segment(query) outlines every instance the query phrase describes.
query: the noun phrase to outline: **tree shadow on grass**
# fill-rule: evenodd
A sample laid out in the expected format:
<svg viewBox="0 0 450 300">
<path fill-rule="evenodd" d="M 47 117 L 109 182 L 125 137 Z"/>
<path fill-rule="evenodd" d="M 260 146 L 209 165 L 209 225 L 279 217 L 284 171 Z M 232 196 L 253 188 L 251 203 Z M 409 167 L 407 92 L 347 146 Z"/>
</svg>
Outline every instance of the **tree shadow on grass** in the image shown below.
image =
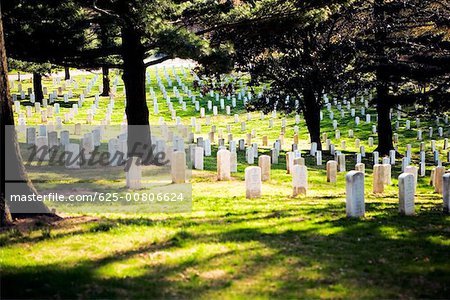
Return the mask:
<svg viewBox="0 0 450 300">
<path fill-rule="evenodd" d="M 446 298 L 449 292 L 450 266 L 448 261 L 449 245 L 435 239 L 441 237 L 450 237 L 446 229 L 450 224 L 448 217 L 435 210 L 420 212 L 414 217 L 399 216 L 394 210 L 394 203 L 386 212 L 386 203 L 371 202 L 367 208 L 378 213 L 368 218 L 360 220 L 346 218 L 342 213 L 342 205 L 326 205 L 316 208 L 305 208 L 296 214 L 294 210 L 262 212 L 252 217 L 259 220 L 278 221 L 264 226 L 253 227 L 249 213 L 234 213 L 227 216 L 233 227 L 223 227 L 223 223 L 217 223 L 216 216 L 185 219 L 179 216 L 157 221 L 145 218 L 115 220 L 122 226 L 168 226 L 181 229 L 164 241 L 115 252 L 100 258 L 87 258 L 73 265 L 51 264 L 40 266 L 14 267 L 9 266 L 2 271 L 2 298 L 184 298 L 216 296 L 233 291 L 230 295 L 288 298 L 297 297 L 316 298 L 320 297 L 343 298 Z M 164 253 L 170 256 L 185 251 L 192 254 L 201 245 L 212 250 L 202 255 L 182 255 L 178 261 L 165 260 L 156 262 L 146 258 L 138 265 L 139 274 L 127 276 L 100 276 L 97 270 L 115 263 L 127 263 L 127 259 Z M 340 211 L 341 215 L 329 221 L 311 221 L 314 226 L 285 228 L 293 216 L 313 215 Z M 209 268 L 225 270 L 223 274 L 206 276 L 204 270 Z M 217 250 L 214 245 L 221 245 L 224 250 Z M 332 232 L 322 232 L 328 228 L 334 228 Z"/>
</svg>

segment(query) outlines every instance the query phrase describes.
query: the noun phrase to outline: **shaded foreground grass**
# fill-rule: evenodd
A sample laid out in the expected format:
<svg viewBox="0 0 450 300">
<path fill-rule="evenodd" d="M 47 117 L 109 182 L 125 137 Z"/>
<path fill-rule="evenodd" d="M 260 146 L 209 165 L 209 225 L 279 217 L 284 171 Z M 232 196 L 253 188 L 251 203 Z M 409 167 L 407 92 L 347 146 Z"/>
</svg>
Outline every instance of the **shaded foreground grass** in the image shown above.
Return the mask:
<svg viewBox="0 0 450 300">
<path fill-rule="evenodd" d="M 396 195 L 388 192 L 379 198 L 367 192 L 366 219 L 354 220 L 345 217 L 345 197 L 340 184 L 329 188 L 329 195 L 323 194 L 321 182 L 323 177 L 311 172 L 312 189 L 307 197 L 289 198 L 290 184 L 284 170 L 274 170 L 276 179 L 264 184 L 264 198 L 245 200 L 243 182 L 238 179 L 230 182 L 216 182 L 213 172 L 206 171 L 193 178 L 194 200 L 192 213 L 140 215 L 98 215 L 70 218 L 48 225 L 44 223 L 3 232 L 1 236 L 2 247 L 2 298 L 151 298 L 170 297 L 193 298 L 296 297 L 321 298 L 446 298 L 449 292 L 450 266 L 449 260 L 450 240 L 450 217 L 443 215 L 440 197 L 421 189 L 415 217 L 399 217 Z"/>
</svg>

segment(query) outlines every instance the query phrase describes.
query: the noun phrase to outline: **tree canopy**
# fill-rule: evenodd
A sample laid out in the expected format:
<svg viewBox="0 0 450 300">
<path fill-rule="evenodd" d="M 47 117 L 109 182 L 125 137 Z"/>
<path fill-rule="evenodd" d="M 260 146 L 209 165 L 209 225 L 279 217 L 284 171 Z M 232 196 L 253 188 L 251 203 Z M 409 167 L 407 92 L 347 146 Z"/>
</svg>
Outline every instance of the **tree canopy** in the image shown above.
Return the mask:
<svg viewBox="0 0 450 300">
<path fill-rule="evenodd" d="M 250 73 L 253 84 L 269 83 L 270 87 L 262 96 L 254 98 L 249 104 L 249 110 L 259 109 L 267 112 L 274 109 L 288 113 L 300 111 L 304 113 L 312 141 L 320 144 L 320 128 L 319 111 L 323 103 L 324 92 L 341 99 L 376 91 L 373 103 L 378 108 L 379 152 L 386 155 L 393 148 L 390 111 L 397 104 L 418 104 L 419 111 L 429 113 L 449 106 L 448 100 L 450 76 L 449 27 L 449 1 L 387 1 L 383 0 L 365 1 L 294 1 L 263 0 L 259 1 L 240 1 L 229 13 L 222 17 L 222 25 L 218 25 L 211 39 L 218 45 L 225 47 L 231 44 L 229 58 L 235 62 L 238 69 Z"/>
</svg>

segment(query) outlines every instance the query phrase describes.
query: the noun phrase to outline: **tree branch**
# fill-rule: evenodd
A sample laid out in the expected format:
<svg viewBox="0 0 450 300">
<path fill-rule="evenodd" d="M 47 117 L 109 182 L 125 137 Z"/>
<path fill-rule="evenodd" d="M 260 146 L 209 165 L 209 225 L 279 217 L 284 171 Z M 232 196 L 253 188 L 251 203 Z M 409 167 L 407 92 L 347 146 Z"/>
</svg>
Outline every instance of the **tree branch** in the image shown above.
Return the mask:
<svg viewBox="0 0 450 300">
<path fill-rule="evenodd" d="M 149 61 L 143 65 L 145 65 L 145 67 L 147 67 L 158 64 L 173 58 L 172 56 L 168 55 L 162 57 L 161 58 L 150 61 Z"/>
</svg>

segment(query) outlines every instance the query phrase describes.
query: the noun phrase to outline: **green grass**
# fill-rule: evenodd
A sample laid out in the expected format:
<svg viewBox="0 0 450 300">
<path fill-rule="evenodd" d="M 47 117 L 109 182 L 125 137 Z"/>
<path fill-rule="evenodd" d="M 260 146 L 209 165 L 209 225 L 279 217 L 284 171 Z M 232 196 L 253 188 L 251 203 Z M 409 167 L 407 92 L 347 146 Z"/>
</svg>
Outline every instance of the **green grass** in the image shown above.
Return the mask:
<svg viewBox="0 0 450 300">
<path fill-rule="evenodd" d="M 216 177 L 215 144 L 212 157 L 205 157 L 205 171 L 192 171 L 192 213 L 133 213 L 67 215 L 65 220 L 51 222 L 21 223 L 0 233 L 1 253 L 1 290 L 2 298 L 287 298 L 447 298 L 449 293 L 450 265 L 450 216 L 442 214 L 442 199 L 428 184 L 428 177 L 419 178 L 416 201 L 416 217 L 399 216 L 397 178 L 400 173 L 400 163 L 393 168 L 392 183 L 381 196 L 372 194 L 372 166 L 369 155 L 366 159 L 366 217 L 358 220 L 345 217 L 345 173 L 339 173 L 337 183 L 326 183 L 325 166 L 314 166 L 312 157 L 306 156 L 310 184 L 307 196 L 292 198 L 291 177 L 286 172 L 284 155 L 280 156 L 279 164 L 272 167 L 271 180 L 263 183 L 263 196 L 259 199 L 245 199 L 244 170 L 247 165 L 242 152 L 238 153 L 238 171 L 230 182 L 217 182 Z M 87 191 L 115 191 L 126 194 L 124 178 L 119 169 L 96 175 L 95 169 L 68 172 L 30 167 L 29 172 L 39 191 L 73 192 L 84 178 L 90 178 L 82 184 Z M 355 138 L 359 138 L 369 154 L 373 149 L 366 147 L 372 124 L 366 124 L 361 116 L 361 126 L 356 129 L 348 111 L 344 120 L 339 120 L 342 139 L 347 140 L 347 170 L 354 169 L 354 140 L 346 137 L 349 129 L 354 129 Z M 259 144 L 263 135 L 269 135 L 269 144 L 273 143 L 280 133 L 281 118 L 276 119 L 274 128 L 268 129 L 269 116 L 262 122 L 258 113 L 252 113 L 252 120 L 246 123 L 248 131 L 255 128 Z M 246 132 L 240 132 L 240 123 L 234 124 L 234 109 L 229 117 L 223 114 L 213 118 L 213 122 L 226 133 L 226 124 L 232 124 L 233 139 L 244 138 Z M 399 152 L 403 153 L 407 143 L 412 143 L 416 164 L 419 144 L 415 139 L 415 123 L 412 119 L 412 130 L 408 132 L 402 126 L 398 132 L 401 142 Z M 322 128 L 339 148 L 340 142 L 335 140 L 331 122 L 325 109 Z M 170 116 L 152 75 L 152 85 L 157 93 L 161 114 L 169 122 Z M 117 96 L 113 124 L 122 122 L 123 97 Z M 294 117 L 289 116 L 284 150 L 288 149 L 293 137 Z M 308 149 L 306 126 L 302 117 L 300 128 L 300 149 Z M 190 124 L 190 116 L 200 116 L 188 101 L 188 111 L 178 113 L 186 124 Z M 429 148 L 429 141 L 425 129 L 436 121 L 422 119 L 423 136 Z M 90 97 L 76 122 L 83 122 Z M 196 119 L 202 124 L 202 136 L 211 129 L 204 125 L 205 120 Z M 428 173 L 432 166 L 431 153 L 427 153 Z M 247 120 L 241 105 L 238 110 L 241 120 Z M 102 97 L 101 108 L 106 108 L 108 100 Z M 99 124 L 104 115 L 100 114 L 94 121 Z M 156 124 L 160 116 L 152 116 L 151 121 Z M 324 163 L 332 157 L 324 152 Z M 260 147 L 260 155 L 270 150 Z M 333 107 L 335 117 L 340 119 L 338 111 Z M 31 119 L 28 124 L 38 123 L 38 119 Z M 442 146 L 441 138 L 437 143 L 439 150 Z M 374 116 L 375 110 L 369 107 L 369 112 Z M 117 89 L 121 95 L 121 81 Z M 175 109 L 180 106 L 174 101 Z"/>
</svg>

